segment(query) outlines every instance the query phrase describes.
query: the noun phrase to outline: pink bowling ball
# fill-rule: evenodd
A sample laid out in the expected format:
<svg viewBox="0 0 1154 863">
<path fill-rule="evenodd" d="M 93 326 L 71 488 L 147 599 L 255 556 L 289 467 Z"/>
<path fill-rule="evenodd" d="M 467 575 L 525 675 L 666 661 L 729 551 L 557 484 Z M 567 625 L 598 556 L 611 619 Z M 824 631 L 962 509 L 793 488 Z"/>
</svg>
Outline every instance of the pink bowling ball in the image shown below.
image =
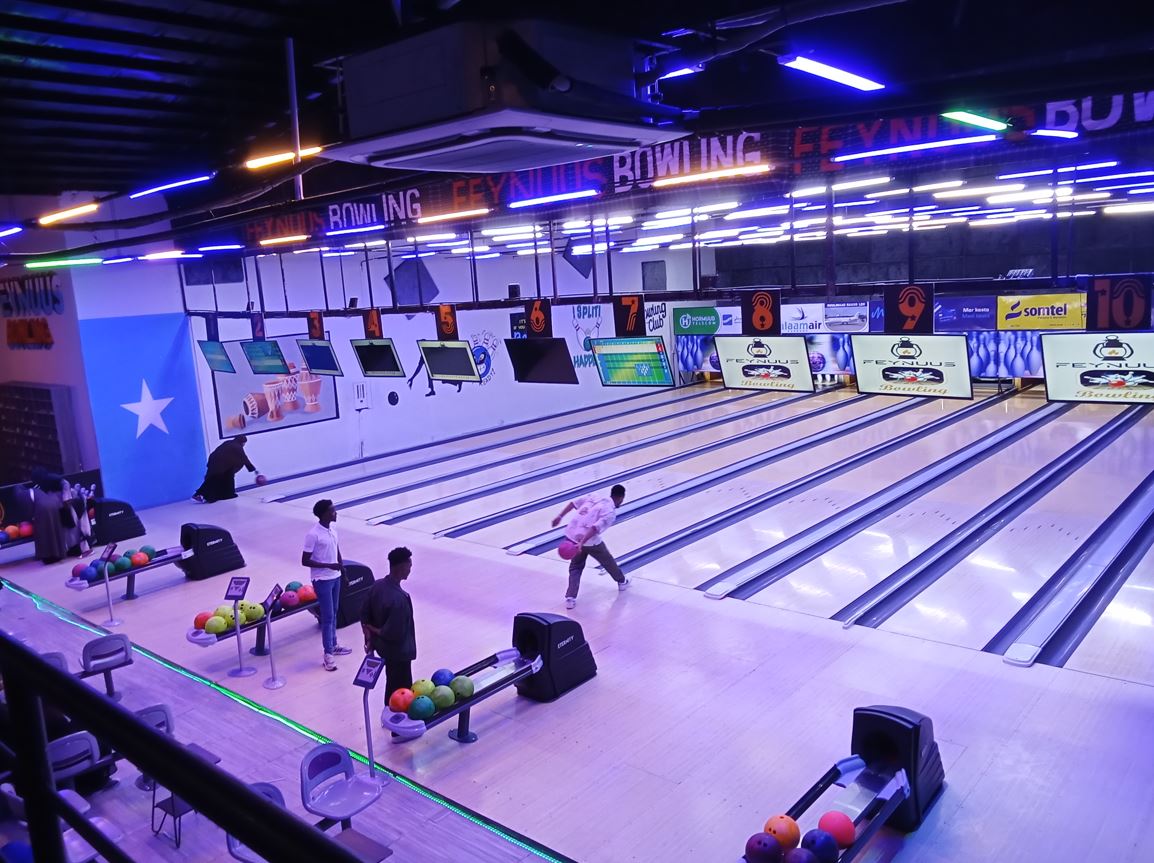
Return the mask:
<svg viewBox="0 0 1154 863">
<path fill-rule="evenodd" d="M 580 545 L 567 538 L 562 540 L 558 548 L 558 552 L 561 558 L 565 560 L 572 560 L 577 556 L 580 550 Z"/>
</svg>

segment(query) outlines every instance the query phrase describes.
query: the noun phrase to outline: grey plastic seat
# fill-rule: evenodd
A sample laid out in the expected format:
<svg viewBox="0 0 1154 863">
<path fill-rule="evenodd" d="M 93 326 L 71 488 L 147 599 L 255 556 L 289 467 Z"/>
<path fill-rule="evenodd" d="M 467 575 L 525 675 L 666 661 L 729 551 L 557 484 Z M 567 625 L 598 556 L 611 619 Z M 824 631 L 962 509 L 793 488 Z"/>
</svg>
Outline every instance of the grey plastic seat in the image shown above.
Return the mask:
<svg viewBox="0 0 1154 863">
<path fill-rule="evenodd" d="M 232 835 L 226 833 L 226 842 L 229 853 L 233 858 L 248 863 L 264 863 L 264 859 L 251 850 Z M 252 789 L 282 808 L 285 807 L 285 799 L 280 790 L 270 783 L 259 782 L 249 785 Z"/>
<path fill-rule="evenodd" d="M 72 783 L 75 777 L 98 768 L 101 757 L 97 741 L 91 733 L 84 731 L 79 731 L 49 742 L 47 748 L 47 753 L 55 783 Z"/>
<path fill-rule="evenodd" d="M 100 674 L 104 675 L 106 693 L 112 700 L 119 700 L 122 694 L 115 690 L 112 677 L 112 670 L 132 664 L 132 649 L 130 640 L 124 634 L 112 634 L 97 638 L 85 644 L 82 653 L 81 661 L 82 671 L 77 677 L 86 678 Z"/>
<path fill-rule="evenodd" d="M 65 789 L 59 792 L 61 796 L 112 842 L 119 843 L 124 837 L 123 831 L 111 822 L 99 816 L 88 816 L 91 806 L 83 797 L 73 791 Z M 89 863 L 99 858 L 99 853 L 81 835 L 71 828 L 67 828 L 62 835 L 65 853 L 68 863 Z M 12 815 L 22 824 L 26 822 L 24 802 L 11 784 L 0 784 L 0 794 L 7 804 Z"/>
<path fill-rule="evenodd" d="M 168 736 L 172 736 L 174 732 L 174 720 L 170 708 L 163 704 L 157 704 L 138 710 L 135 714 L 138 719 L 145 724 Z M 151 777 L 141 773 L 135 783 L 137 788 L 146 791 L 152 790 L 155 783 Z"/>
<path fill-rule="evenodd" d="M 362 811 L 376 801 L 381 793 L 381 786 L 367 777 L 357 775 L 347 749 L 337 744 L 331 743 L 315 747 L 306 754 L 301 764 L 301 788 L 302 804 L 307 811 L 335 822 L 340 822 L 344 829 L 350 828 L 352 816 Z"/>
</svg>

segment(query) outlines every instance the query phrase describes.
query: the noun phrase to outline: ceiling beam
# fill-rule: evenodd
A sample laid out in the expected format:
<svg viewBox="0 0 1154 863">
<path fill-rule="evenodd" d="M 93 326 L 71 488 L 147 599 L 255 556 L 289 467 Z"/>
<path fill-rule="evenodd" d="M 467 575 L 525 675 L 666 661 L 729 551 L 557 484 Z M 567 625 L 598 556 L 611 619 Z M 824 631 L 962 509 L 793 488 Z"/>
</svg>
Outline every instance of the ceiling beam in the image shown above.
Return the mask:
<svg viewBox="0 0 1154 863">
<path fill-rule="evenodd" d="M 7 132 L 14 124 L 29 120 L 89 126 L 102 126 L 123 127 L 141 131 L 146 138 L 153 130 L 144 128 L 150 118 L 92 111 L 87 112 L 16 107 L 6 104 L 0 115 L 0 128 Z M 184 129 L 196 131 L 227 128 L 238 124 L 224 116 L 209 113 L 196 117 L 172 117 L 156 118 L 156 122 L 170 129 Z"/>
<path fill-rule="evenodd" d="M 209 56 L 222 58 L 238 64 L 261 63 L 261 58 L 252 56 L 256 54 L 275 55 L 279 45 L 276 40 L 262 39 L 259 45 L 251 43 L 241 50 L 234 46 L 227 46 L 197 42 L 177 37 L 147 34 L 111 27 L 103 27 L 0 12 L 0 30 L 15 31 L 32 34 L 62 37 L 100 43 L 146 48 L 151 50 L 197 56 Z"/>
<path fill-rule="evenodd" d="M 9 80 L 18 80 L 40 83 L 60 84 L 69 87 L 106 89 L 202 98 L 235 103 L 255 104 L 259 101 L 255 94 L 244 95 L 235 88 L 219 86 L 195 86 L 177 82 L 153 80 L 125 75 L 103 75 L 44 68 L 29 64 L 4 62 L 0 57 L 0 76 Z"/>
<path fill-rule="evenodd" d="M 176 101 L 97 94 L 81 93 L 74 90 L 40 89 L 24 87 L 16 88 L 0 85 L 0 102 L 7 101 L 66 104 L 84 107 L 102 107 L 156 113 L 200 114 L 215 110 L 219 111 L 220 107 L 206 102 Z"/>
<path fill-rule="evenodd" d="M 279 79 L 281 70 L 279 65 L 269 65 L 267 74 L 258 74 L 254 71 L 261 66 L 252 67 L 240 73 L 235 69 L 201 63 L 188 63 L 139 57 L 135 57 L 82 49 L 74 49 L 6 40 L 0 30 L 0 63 L 33 59 L 108 68 L 116 70 L 127 69 L 169 75 L 196 80 L 206 78 L 223 78 L 229 80 L 239 89 L 256 88 Z"/>
<path fill-rule="evenodd" d="M 141 5 L 113 0 L 42 0 L 35 0 L 36 4 L 48 8 L 120 18 L 133 21 L 151 23 L 197 30 L 238 38 L 267 38 L 271 35 L 278 35 L 272 28 L 245 23 L 231 19 L 204 17 L 194 14 L 163 9 L 156 5 Z"/>
<path fill-rule="evenodd" d="M 190 138 L 186 133 L 178 131 L 148 130 L 147 135 L 139 130 L 135 133 L 65 127 L 17 127 L 5 128 L 3 134 L 5 139 L 18 137 L 55 139 L 71 141 L 107 141 L 132 145 L 153 144 L 166 147 L 172 146 L 167 142 L 176 142 L 186 152 L 195 151 L 195 147 L 191 146 Z"/>
</svg>

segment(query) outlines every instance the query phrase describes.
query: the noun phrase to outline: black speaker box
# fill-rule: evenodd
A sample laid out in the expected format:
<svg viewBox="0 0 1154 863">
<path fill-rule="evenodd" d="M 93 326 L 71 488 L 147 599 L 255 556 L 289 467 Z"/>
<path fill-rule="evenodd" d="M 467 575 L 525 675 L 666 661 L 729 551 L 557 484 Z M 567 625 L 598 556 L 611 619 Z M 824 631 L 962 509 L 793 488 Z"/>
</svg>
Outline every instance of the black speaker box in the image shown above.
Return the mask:
<svg viewBox="0 0 1154 863">
<path fill-rule="evenodd" d="M 524 658 L 542 657 L 543 665 L 540 671 L 515 684 L 519 694 L 536 701 L 549 702 L 595 676 L 597 669 L 591 649 L 585 639 L 580 624 L 564 616 L 547 613 L 521 613 L 514 616 L 513 645 Z"/>
<path fill-rule="evenodd" d="M 141 521 L 129 503 L 123 501 L 106 498 L 95 498 L 90 501 L 90 509 L 94 511 L 93 522 L 93 545 L 105 545 L 115 542 L 120 542 L 145 535 L 146 531 Z"/>
<path fill-rule="evenodd" d="M 370 567 L 358 562 L 347 560 L 344 562 L 338 606 L 336 623 L 339 628 L 359 623 L 362 607 L 367 595 L 375 580 L 374 574 Z"/>
<path fill-rule="evenodd" d="M 850 751 L 864 760 L 868 767 L 878 771 L 895 772 L 899 769 L 905 769 L 910 785 L 910 796 L 887 821 L 888 825 L 904 832 L 914 831 L 922 822 L 926 813 L 944 787 L 944 770 L 933 730 L 933 723 L 928 717 L 910 709 L 893 706 L 868 706 L 854 709 Z"/>
</svg>

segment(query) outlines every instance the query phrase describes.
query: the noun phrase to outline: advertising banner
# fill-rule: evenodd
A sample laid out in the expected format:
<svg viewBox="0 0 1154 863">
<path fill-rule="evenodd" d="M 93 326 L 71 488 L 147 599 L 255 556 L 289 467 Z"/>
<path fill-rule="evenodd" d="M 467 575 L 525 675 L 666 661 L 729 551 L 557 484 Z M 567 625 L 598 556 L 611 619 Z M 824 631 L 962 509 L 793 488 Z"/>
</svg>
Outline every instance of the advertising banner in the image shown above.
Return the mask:
<svg viewBox="0 0 1154 863">
<path fill-rule="evenodd" d="M 852 335 L 851 339 L 857 376 L 858 392 L 865 393 L 971 399 L 973 397 L 966 338 L 960 335 L 905 336 Z"/>
<path fill-rule="evenodd" d="M 1127 333 L 1123 336 L 1092 333 L 1080 334 L 1046 334 L 1042 336 L 1042 349 L 1048 400 L 1053 401 L 1072 401 L 1153 403 L 1154 399 L 1154 333 Z"/>
<path fill-rule="evenodd" d="M 941 296 L 935 295 L 933 320 L 935 333 L 958 333 L 976 331 L 991 331 L 997 329 L 998 317 L 996 297 L 990 296 L 981 297 L 971 296 Z"/>
<path fill-rule="evenodd" d="M 716 336 L 715 345 L 724 384 L 727 388 L 813 392 L 815 388 L 804 336 L 769 337 L 724 336 Z"/>
<path fill-rule="evenodd" d="M 1085 295 L 1080 293 L 1017 295 L 1001 296 L 997 297 L 997 328 L 1001 330 L 1065 330 L 1084 329 L 1086 324 L 1086 312 Z"/>
<path fill-rule="evenodd" d="M 854 300 L 835 301 L 826 303 L 788 303 L 781 306 L 780 323 L 782 335 L 805 335 L 831 333 L 870 332 L 871 305 L 868 299 Z"/>
<path fill-rule="evenodd" d="M 720 316 L 716 308 L 707 306 L 699 307 L 673 307 L 673 313 L 674 335 L 714 335 L 720 327 Z"/>
</svg>

